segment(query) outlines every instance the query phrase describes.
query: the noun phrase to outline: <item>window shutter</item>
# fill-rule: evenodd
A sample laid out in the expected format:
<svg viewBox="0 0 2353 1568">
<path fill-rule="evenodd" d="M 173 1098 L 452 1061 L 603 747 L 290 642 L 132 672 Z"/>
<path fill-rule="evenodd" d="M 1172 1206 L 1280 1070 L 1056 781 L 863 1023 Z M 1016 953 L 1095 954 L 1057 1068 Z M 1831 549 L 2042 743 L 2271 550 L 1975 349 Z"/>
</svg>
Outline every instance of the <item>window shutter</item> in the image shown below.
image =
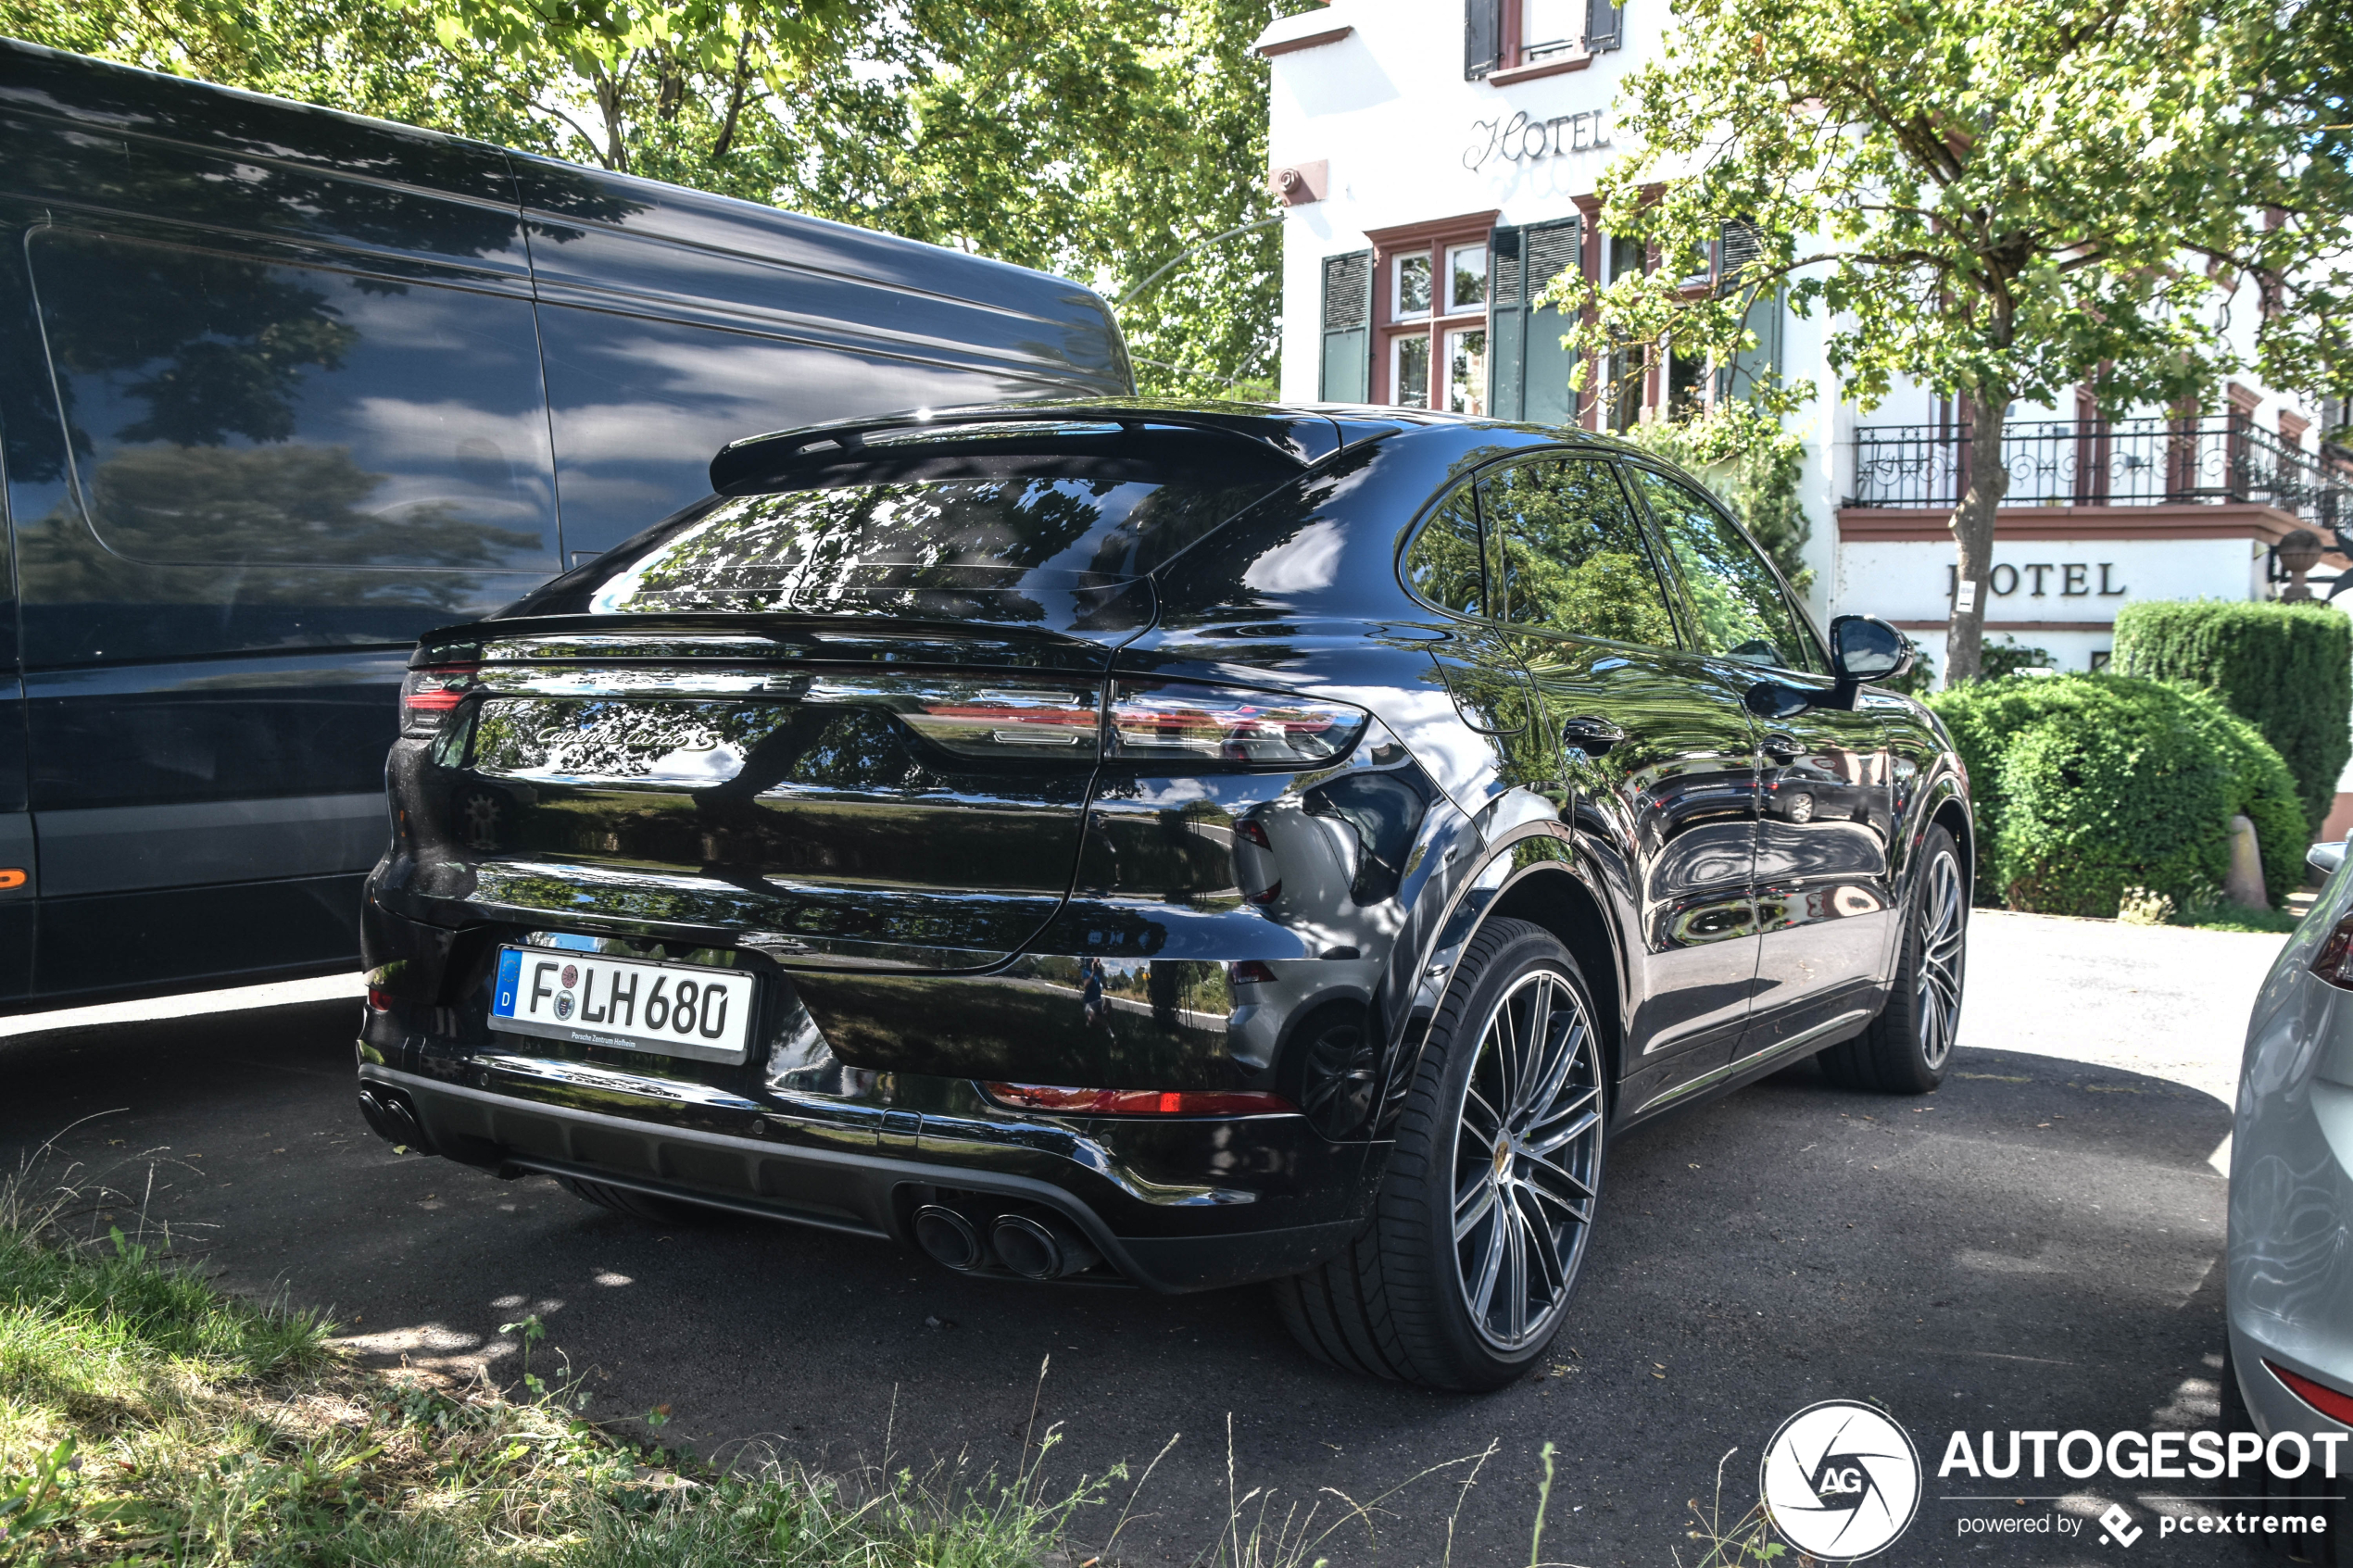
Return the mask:
<svg viewBox="0 0 2353 1568">
<path fill-rule="evenodd" d="M 1582 219 L 1573 218 L 1524 230 L 1524 299 L 1529 302 L 1519 418 L 1533 423 L 1558 426 L 1573 424 L 1579 416 L 1579 399 L 1568 384 L 1573 359 L 1559 341 L 1572 322 L 1557 307 L 1533 307 L 1533 303 L 1561 273 L 1578 271 L 1581 261 Z"/>
<path fill-rule="evenodd" d="M 1365 250 L 1326 257 L 1323 264 L 1322 334 L 1319 397 L 1327 402 L 1362 403 L 1368 398 L 1372 252 Z"/>
<path fill-rule="evenodd" d="M 1755 338 L 1755 348 L 1737 352 L 1732 364 L 1717 370 L 1717 397 L 1720 401 L 1734 397 L 1752 398 L 1760 387 L 1780 378 L 1785 295 L 1778 289 L 1753 301 L 1743 324 Z"/>
<path fill-rule="evenodd" d="M 1726 221 L 1721 227 L 1718 271 L 1719 281 L 1729 284 L 1762 254 L 1762 236 L 1753 225 L 1736 220 Z"/>
<path fill-rule="evenodd" d="M 1587 19 L 1583 44 L 1587 51 L 1596 53 L 1619 48 L 1622 38 L 1622 6 L 1612 0 L 1587 0 Z"/>
<path fill-rule="evenodd" d="M 1481 80 L 1496 68 L 1499 61 L 1502 33 L 1502 0 L 1465 0 L 1466 80 Z"/>
<path fill-rule="evenodd" d="M 1490 235 L 1489 384 L 1488 408 L 1492 418 L 1516 421 L 1523 417 L 1523 383 L 1527 326 L 1526 292 L 1523 285 L 1523 229 L 1499 226 Z"/>
</svg>

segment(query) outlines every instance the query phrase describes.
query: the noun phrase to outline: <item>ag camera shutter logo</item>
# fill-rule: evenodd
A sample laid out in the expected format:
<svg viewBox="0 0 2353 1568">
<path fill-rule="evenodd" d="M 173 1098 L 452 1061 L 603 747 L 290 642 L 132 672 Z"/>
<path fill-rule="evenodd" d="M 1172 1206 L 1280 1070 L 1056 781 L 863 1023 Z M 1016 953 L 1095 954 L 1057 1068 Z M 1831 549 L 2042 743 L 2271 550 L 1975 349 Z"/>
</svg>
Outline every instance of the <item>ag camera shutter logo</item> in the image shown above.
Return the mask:
<svg viewBox="0 0 2353 1568">
<path fill-rule="evenodd" d="M 1922 1467 L 1916 1449 L 1904 1429 L 1878 1409 L 1853 1401 L 1829 1400 L 1806 1408 L 1783 1423 L 1768 1445 L 1760 1469 L 1760 1492 L 1774 1529 L 1800 1552 L 1824 1562 L 1851 1562 L 1879 1553 L 1901 1536 L 1916 1515 L 1921 1493 Z"/>
</svg>

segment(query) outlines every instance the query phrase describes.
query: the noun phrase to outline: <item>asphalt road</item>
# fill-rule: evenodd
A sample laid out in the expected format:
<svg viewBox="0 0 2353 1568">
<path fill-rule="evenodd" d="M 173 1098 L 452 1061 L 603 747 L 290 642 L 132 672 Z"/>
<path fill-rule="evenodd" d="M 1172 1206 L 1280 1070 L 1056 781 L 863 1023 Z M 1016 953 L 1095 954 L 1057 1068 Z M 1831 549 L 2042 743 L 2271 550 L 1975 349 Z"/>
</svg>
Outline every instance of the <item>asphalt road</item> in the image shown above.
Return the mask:
<svg viewBox="0 0 2353 1568">
<path fill-rule="evenodd" d="M 116 1223 L 162 1228 L 234 1288 L 329 1311 L 365 1356 L 513 1379 L 521 1365 L 503 1324 L 536 1311 L 608 1420 L 669 1405 L 666 1437 L 723 1457 L 768 1446 L 827 1465 L 1019 1464 L 1032 1415 L 1059 1437 L 1042 1462 L 1057 1482 L 1148 1461 L 1171 1440 L 1116 1553 L 1126 1563 L 1191 1561 L 1227 1529 L 1229 1490 L 1273 1489 L 1267 1519 L 1318 1509 L 1315 1528 L 1434 1465 L 1494 1450 L 1465 1493 L 1466 1462 L 1387 1497 L 1368 1544 L 1361 1524 L 1319 1549 L 1339 1563 L 1439 1562 L 1453 1511 L 1454 1562 L 1527 1562 L 1542 1444 L 1558 1446 L 1545 1559 L 1667 1568 L 1723 1458 L 1728 1518 L 1755 1500 L 1757 1453 L 1784 1417 L 1822 1398 L 1876 1399 L 1909 1429 L 1931 1470 L 1921 1512 L 1891 1562 L 2112 1561 L 2091 1518 L 2120 1500 L 2146 1525 L 2158 1508 L 2118 1490 L 2020 1502 L 1952 1501 L 1932 1471 L 1956 1426 L 2110 1430 L 2212 1425 L 2221 1361 L 2224 1183 L 2216 1167 L 2247 1007 L 2278 939 L 1980 913 L 1956 1073 L 1934 1097 L 1895 1100 L 1831 1090 L 1810 1063 L 1617 1144 L 1581 1294 L 1543 1377 L 1482 1399 L 1430 1394 L 1329 1373 L 1296 1351 L 1259 1290 L 1176 1298 L 969 1283 L 884 1245 L 748 1221 L 654 1229 L 582 1206 L 543 1178 L 505 1184 L 447 1162 L 397 1155 L 366 1132 L 352 1105 L 350 997 L 243 1008 L 208 997 L 0 1024 L 0 1158 L 12 1167 L 54 1137 L 44 1178 L 112 1185 Z M 2057 1512 L 2081 1533 L 1967 1537 L 1963 1516 Z M 2150 1536 L 2140 1546 L 2170 1562 L 2245 1561 L 2235 1544 Z M 1080 1534 L 1109 1529 L 1108 1512 L 1083 1515 Z M 274 996 L 348 992 L 336 982 Z"/>
</svg>

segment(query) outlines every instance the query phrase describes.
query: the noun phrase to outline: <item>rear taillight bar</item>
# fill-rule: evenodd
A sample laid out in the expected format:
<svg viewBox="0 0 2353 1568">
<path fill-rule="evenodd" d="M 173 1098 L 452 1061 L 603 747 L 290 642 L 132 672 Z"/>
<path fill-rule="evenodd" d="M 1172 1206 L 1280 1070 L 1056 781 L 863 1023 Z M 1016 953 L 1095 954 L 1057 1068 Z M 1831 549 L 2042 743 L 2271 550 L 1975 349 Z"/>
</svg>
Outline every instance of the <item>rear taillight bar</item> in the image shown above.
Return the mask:
<svg viewBox="0 0 2353 1568">
<path fill-rule="evenodd" d="M 1006 1108 L 1068 1115 L 1205 1117 L 1296 1113 L 1296 1109 L 1284 1096 L 1254 1091 L 1180 1091 L 1088 1088 L 987 1081 L 982 1086 L 989 1098 Z"/>
<path fill-rule="evenodd" d="M 1233 763 L 1262 766 L 1319 766 L 1347 754 L 1364 732 L 1369 715 L 1350 705 L 1282 694 L 1167 683 L 1120 681 L 1114 684 L 1108 728 L 1112 759 L 1141 763 Z"/>
<path fill-rule="evenodd" d="M 1326 766 L 1353 748 L 1367 725 L 1368 714 L 1348 705 L 1276 693 L 1166 682 L 1114 681 L 1108 713 L 1101 706 L 1101 690 L 1080 683 L 1001 679 L 986 684 L 908 682 L 890 690 L 831 681 L 811 690 L 807 701 L 885 699 L 915 732 L 943 748 L 963 756 L 1090 762 L 1101 759 L 1177 771 L 1204 767 L 1302 768 Z"/>
</svg>

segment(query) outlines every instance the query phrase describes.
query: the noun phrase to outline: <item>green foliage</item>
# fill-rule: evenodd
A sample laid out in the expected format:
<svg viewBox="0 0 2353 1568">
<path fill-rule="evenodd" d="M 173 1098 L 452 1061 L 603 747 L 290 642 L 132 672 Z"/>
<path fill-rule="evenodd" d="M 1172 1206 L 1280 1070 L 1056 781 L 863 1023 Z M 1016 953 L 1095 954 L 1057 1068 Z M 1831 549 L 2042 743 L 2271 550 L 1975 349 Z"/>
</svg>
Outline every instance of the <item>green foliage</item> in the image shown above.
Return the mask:
<svg viewBox="0 0 2353 1568">
<path fill-rule="evenodd" d="M 2145 889 L 2185 911 L 2209 909 L 2229 870 L 2229 819 L 2242 810 L 2255 821 L 2263 844 L 2267 890 L 2275 901 L 2300 884 L 2303 839 L 2293 831 L 2298 817 L 2285 767 L 2253 731 L 2203 694 L 2153 681 L 2102 673 L 1982 682 L 1930 698 L 1969 772 L 1981 849 L 1980 899 L 2030 911 L 2112 918 L 2128 889 Z"/>
<path fill-rule="evenodd" d="M 2267 895 L 2275 907 L 2302 884 L 2305 874 L 2304 853 L 2312 836 L 2293 773 L 2276 749 L 2250 724 L 2228 711 L 2219 701 L 2194 704 L 2193 721 L 2223 758 L 2233 781 L 2233 809 L 2247 816 L 2257 830 Z"/>
<path fill-rule="evenodd" d="M 2326 820 L 2353 742 L 2353 621 L 2328 606 L 2218 601 L 2144 601 L 2123 605 L 2116 619 L 2114 667 L 2119 672 L 2177 683 L 2208 692 L 2258 731 L 2285 762 L 2302 804 L 2305 840 Z"/>
<path fill-rule="evenodd" d="M 1606 231 L 1702 263 L 1727 222 L 1751 226 L 1763 255 L 1718 291 L 1689 297 L 1680 264 L 1617 279 L 1602 290 L 1586 346 L 1662 342 L 1725 362 L 1755 345 L 1744 323 L 1751 304 L 1782 287 L 1798 313 L 1831 312 L 1830 358 L 1847 393 L 1870 407 L 1901 377 L 1995 407 L 2013 397 L 2038 404 L 2089 378 L 2109 401 L 2165 402 L 2205 388 L 2232 354 L 2211 307 L 2239 286 L 2237 276 L 2151 263 L 2186 252 L 2225 258 L 2251 255 L 2266 234 L 2259 192 L 2275 192 L 2292 129 L 2237 112 L 2280 58 L 2275 13 L 2248 0 L 2108 0 L 2090 9 L 2065 0 L 1688 0 L 1664 58 L 1635 72 L 1623 88 L 1622 131 L 1644 150 L 1610 167 L 1602 182 Z M 1592 286 L 1565 274 L 1552 293 L 1562 305 L 1582 305 Z"/>
<path fill-rule="evenodd" d="M 2306 156 L 2314 117 L 2292 111 L 2293 71 L 2316 65 L 2323 6 L 2281 8 L 2255 0 L 1684 0 L 1664 56 L 1620 84 L 1620 135 L 1641 150 L 1610 165 L 1601 182 L 1603 229 L 1662 259 L 1601 284 L 1564 272 L 1543 297 L 1578 323 L 1567 338 L 1583 370 L 1625 345 L 1727 367 L 1757 348 L 1752 308 L 1780 295 L 1798 315 L 1827 317 L 1826 357 L 1844 395 L 1869 409 L 1902 383 L 1969 401 L 1979 450 L 1997 450 L 2010 403 L 2046 404 L 2085 383 L 2109 411 L 2202 395 L 2246 360 L 2232 323 L 2254 320 L 2259 359 L 2284 363 L 2288 343 L 2347 337 L 2274 307 L 2290 292 L 2347 295 L 2347 189 L 2341 168 Z M 1955 521 L 1964 581 L 1983 581 L 2007 469 L 1978 464 Z M 1975 678 L 1982 609 L 1956 617 L 1946 678 Z M 1722 235 L 1736 226 L 1757 241 L 1756 257 L 1728 275 L 1712 266 Z M 1755 388 L 1765 412 L 1793 411 L 1816 392 L 1803 380 Z M 2303 353 L 2307 370 L 2332 359 L 2327 346 Z M 1693 290 L 1689 278 L 1714 273 L 1716 287 Z M 2246 112 L 2270 97 L 2281 113 Z"/>
<path fill-rule="evenodd" d="M 1757 540 L 1798 594 L 1809 596 L 1815 574 L 1803 557 L 1812 531 L 1799 495 L 1805 444 L 1779 419 L 1743 400 L 1719 404 L 1680 420 L 1642 422 L 1629 432 L 1633 443 L 1682 467 L 1703 480 Z"/>
<path fill-rule="evenodd" d="M 789 6 L 729 0 L 408 0 L 368 8 L 292 0 L 0 0 L 0 32 L 100 56 L 447 131 L 832 219 L 1076 277 L 1119 300 L 1141 385 L 1197 395 L 1272 390 L 1279 303 L 1280 227 L 1259 228 L 1211 245 L 1201 242 L 1283 211 L 1265 189 L 1268 67 L 1248 46 L 1272 18 L 1312 0 L 1175 0 L 1144 7 L 1095 0 L 815 0 Z"/>
<path fill-rule="evenodd" d="M 2020 643 L 2004 633 L 1982 647 L 1979 681 L 1999 680 L 2026 671 L 2054 668 L 2054 657 L 2046 648 Z M 1898 681 L 1880 684 L 1923 699 L 1935 689 L 1935 665 L 1926 651 L 1916 646 L 1914 664 Z"/>
</svg>

